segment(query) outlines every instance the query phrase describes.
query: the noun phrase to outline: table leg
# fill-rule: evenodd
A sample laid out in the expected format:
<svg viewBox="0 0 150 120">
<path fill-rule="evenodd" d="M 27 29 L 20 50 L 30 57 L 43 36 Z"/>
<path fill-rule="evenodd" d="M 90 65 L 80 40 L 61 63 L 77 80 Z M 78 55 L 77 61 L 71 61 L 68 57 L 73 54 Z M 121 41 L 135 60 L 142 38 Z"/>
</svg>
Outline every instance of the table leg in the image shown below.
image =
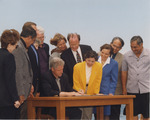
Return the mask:
<svg viewBox="0 0 150 120">
<path fill-rule="evenodd" d="M 65 106 L 64 102 L 59 101 L 61 102 L 59 104 L 58 103 L 56 108 L 57 114 L 57 119 L 65 119 Z"/>
<path fill-rule="evenodd" d="M 32 101 L 28 100 L 30 101 L 27 101 L 27 109 L 28 119 L 36 119 L 36 116 L 35 107 L 32 106 Z"/>
<path fill-rule="evenodd" d="M 102 106 L 98 106 L 100 107 L 96 107 L 97 113 L 97 120 L 103 120 L 104 118 L 104 107 Z"/>
<path fill-rule="evenodd" d="M 133 120 L 133 99 L 130 99 L 129 102 L 129 104 L 126 104 L 126 120 Z"/>
</svg>

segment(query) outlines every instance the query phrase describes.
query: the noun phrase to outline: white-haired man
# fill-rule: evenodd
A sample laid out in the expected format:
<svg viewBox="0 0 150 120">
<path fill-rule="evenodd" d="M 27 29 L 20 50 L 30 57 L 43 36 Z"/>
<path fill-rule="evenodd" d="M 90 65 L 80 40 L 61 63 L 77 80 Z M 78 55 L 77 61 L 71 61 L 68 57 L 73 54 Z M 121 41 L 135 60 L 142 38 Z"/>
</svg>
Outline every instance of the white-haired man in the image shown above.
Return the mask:
<svg viewBox="0 0 150 120">
<path fill-rule="evenodd" d="M 37 40 L 39 40 L 41 42 L 38 49 L 39 59 L 40 67 L 41 75 L 42 77 L 42 74 L 49 70 L 49 45 L 45 43 L 44 42 L 44 38 L 45 38 L 44 34 L 44 30 L 41 26 L 37 26 L 37 34 L 38 32 L 37 36 Z"/>
</svg>

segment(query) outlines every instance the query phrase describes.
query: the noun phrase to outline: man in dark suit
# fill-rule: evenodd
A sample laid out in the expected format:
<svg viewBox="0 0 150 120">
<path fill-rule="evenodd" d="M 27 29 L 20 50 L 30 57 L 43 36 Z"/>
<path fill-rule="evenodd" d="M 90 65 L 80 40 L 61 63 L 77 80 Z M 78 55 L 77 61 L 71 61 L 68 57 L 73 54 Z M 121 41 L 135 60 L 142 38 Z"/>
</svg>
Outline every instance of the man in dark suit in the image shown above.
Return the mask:
<svg viewBox="0 0 150 120">
<path fill-rule="evenodd" d="M 45 38 L 44 34 L 44 30 L 41 26 L 37 26 L 37 40 L 41 41 L 40 42 L 40 44 L 38 50 L 39 57 L 40 67 L 41 75 L 42 77 L 43 73 L 47 72 L 49 69 L 49 45 L 45 43 L 44 42 L 44 38 Z"/>
<path fill-rule="evenodd" d="M 68 78 L 66 74 L 64 72 L 63 74 L 64 61 L 60 58 L 56 57 L 52 59 L 51 58 L 50 65 L 50 70 L 45 73 L 44 72 L 43 79 L 41 82 L 42 89 L 41 92 L 41 96 L 58 96 L 62 97 L 73 96 L 80 95 L 79 93 L 75 92 L 73 92 L 73 90 L 69 84 L 68 82 Z M 82 113 L 80 109 L 75 107 L 71 107 L 73 108 L 66 108 L 66 114 L 69 118 L 70 119 L 81 119 L 81 113 Z M 54 117 L 56 118 L 56 108 L 48 108 L 48 113 Z"/>
<path fill-rule="evenodd" d="M 84 56 L 87 51 L 91 50 L 93 49 L 89 46 L 85 45 L 80 45 L 80 35 L 76 33 L 70 33 L 72 34 L 68 34 L 67 38 L 70 46 L 70 48 L 69 48 L 65 51 L 62 53 L 61 58 L 64 60 L 65 64 L 64 69 L 64 73 L 66 73 L 67 74 L 69 78 L 69 82 L 72 88 L 73 84 L 73 68 L 75 64 L 79 62 L 84 61 Z"/>
<path fill-rule="evenodd" d="M 34 89 L 34 93 L 33 91 L 34 96 L 39 96 L 39 89 L 40 75 L 40 71 L 39 56 L 37 50 L 38 48 L 35 47 L 34 44 L 38 44 L 38 47 L 40 42 L 37 40 L 31 45 L 30 46 L 28 49 L 28 55 L 30 60 L 33 73 L 33 84 L 32 82 Z M 37 33 L 36 23 L 32 22 L 27 22 L 23 25 L 22 29 L 25 29 L 30 26 L 31 27 L 36 31 L 37 34 L 38 32 Z"/>
<path fill-rule="evenodd" d="M 36 40 L 34 43 L 34 44 L 31 45 L 28 49 L 28 53 L 30 60 L 32 68 L 33 74 L 33 82 L 34 92 L 34 96 L 39 96 L 39 92 L 40 92 L 39 88 L 40 76 L 40 69 L 39 56 L 37 50 L 34 45 L 35 44 L 39 42 L 39 41 Z"/>
</svg>

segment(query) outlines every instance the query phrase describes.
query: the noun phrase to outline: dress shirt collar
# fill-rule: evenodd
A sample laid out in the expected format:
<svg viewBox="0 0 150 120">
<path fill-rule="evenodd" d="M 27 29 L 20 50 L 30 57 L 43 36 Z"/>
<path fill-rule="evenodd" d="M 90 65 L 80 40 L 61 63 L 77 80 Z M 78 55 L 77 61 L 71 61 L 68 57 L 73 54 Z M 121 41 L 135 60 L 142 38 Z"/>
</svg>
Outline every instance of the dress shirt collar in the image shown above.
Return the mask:
<svg viewBox="0 0 150 120">
<path fill-rule="evenodd" d="M 83 61 L 82 54 L 80 46 L 79 46 L 77 50 L 81 58 L 81 63 Z M 71 50 L 76 61 L 77 61 L 77 59 L 76 54 L 77 54 L 75 50 L 74 52 L 71 48 Z"/>
<path fill-rule="evenodd" d="M 110 64 L 110 59 L 112 58 L 108 57 L 106 61 L 103 66 L 103 68 L 106 64 Z M 98 60 L 99 63 L 103 63 L 101 61 L 101 55 Z"/>
</svg>

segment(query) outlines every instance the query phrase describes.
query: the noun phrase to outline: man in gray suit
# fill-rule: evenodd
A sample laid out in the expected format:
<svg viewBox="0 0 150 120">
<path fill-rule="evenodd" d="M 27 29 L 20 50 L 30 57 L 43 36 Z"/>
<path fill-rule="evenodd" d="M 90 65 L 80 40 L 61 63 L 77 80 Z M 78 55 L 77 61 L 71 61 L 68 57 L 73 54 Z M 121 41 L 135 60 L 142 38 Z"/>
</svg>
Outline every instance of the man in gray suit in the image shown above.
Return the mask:
<svg viewBox="0 0 150 120">
<path fill-rule="evenodd" d="M 31 65 L 27 52 L 30 45 L 35 41 L 36 35 L 36 31 L 30 26 L 22 30 L 20 37 L 20 41 L 19 39 L 17 50 L 16 48 L 13 52 L 14 58 L 15 56 L 16 68 L 16 84 L 18 92 L 18 94 L 20 98 L 20 102 L 22 105 L 20 107 L 20 119 L 27 119 L 27 105 L 26 101 L 27 97 L 34 91 L 33 85 L 32 87 L 33 75 Z"/>
<path fill-rule="evenodd" d="M 111 42 L 111 45 L 113 49 L 113 55 L 111 57 L 118 62 L 118 80 L 115 92 L 115 95 L 122 95 L 122 87 L 121 74 L 121 70 L 123 55 L 119 52 L 122 48 L 124 45 L 124 41 L 119 37 L 114 37 Z M 112 105 L 111 107 L 111 111 L 110 120 L 119 120 L 120 118 L 120 109 L 121 105 Z"/>
</svg>

